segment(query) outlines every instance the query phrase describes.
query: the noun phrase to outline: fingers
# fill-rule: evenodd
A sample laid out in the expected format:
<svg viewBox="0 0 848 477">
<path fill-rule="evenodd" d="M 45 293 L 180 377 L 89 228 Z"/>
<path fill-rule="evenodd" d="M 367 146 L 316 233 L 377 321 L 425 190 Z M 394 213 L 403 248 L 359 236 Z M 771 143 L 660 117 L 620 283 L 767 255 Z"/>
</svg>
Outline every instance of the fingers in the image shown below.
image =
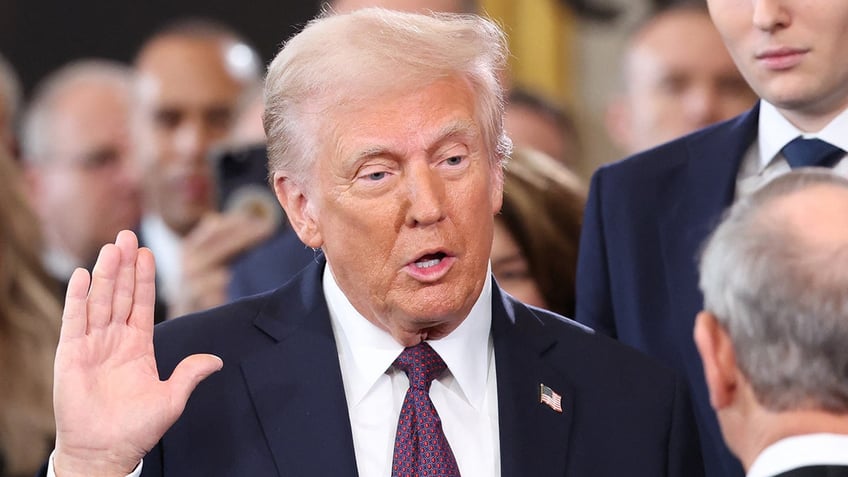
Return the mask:
<svg viewBox="0 0 848 477">
<path fill-rule="evenodd" d="M 113 298 L 121 257 L 121 250 L 114 244 L 108 244 L 102 247 L 92 273 L 91 286 L 88 296 L 87 307 L 88 329 L 91 330 L 105 327 L 111 320 Z"/>
<path fill-rule="evenodd" d="M 220 370 L 223 366 L 223 361 L 219 357 L 209 354 L 196 354 L 187 357 L 181 361 L 175 369 L 168 381 L 171 388 L 172 403 L 176 406 L 174 410 L 177 414 L 181 413 L 189 396 L 200 382 L 211 374 Z"/>
<path fill-rule="evenodd" d="M 87 324 L 87 302 L 86 300 L 90 283 L 90 277 L 86 269 L 78 268 L 73 273 L 70 279 L 65 300 L 65 305 L 62 317 L 62 323 L 60 335 L 60 340 L 64 341 L 84 336 L 86 332 Z"/>
<path fill-rule="evenodd" d="M 155 263 L 153 254 L 148 248 L 140 248 L 137 253 L 134 274 L 135 286 L 132 300 L 133 302 L 133 309 L 127 321 L 128 325 L 147 330 L 152 333 L 154 317 L 155 303 Z"/>
<path fill-rule="evenodd" d="M 134 233 L 124 230 L 118 234 L 115 244 L 120 252 L 120 257 L 114 289 L 112 304 L 112 320 L 118 322 L 125 323 L 128 318 L 133 305 L 134 291 L 136 286 L 136 259 L 138 252 L 138 242 Z"/>
</svg>

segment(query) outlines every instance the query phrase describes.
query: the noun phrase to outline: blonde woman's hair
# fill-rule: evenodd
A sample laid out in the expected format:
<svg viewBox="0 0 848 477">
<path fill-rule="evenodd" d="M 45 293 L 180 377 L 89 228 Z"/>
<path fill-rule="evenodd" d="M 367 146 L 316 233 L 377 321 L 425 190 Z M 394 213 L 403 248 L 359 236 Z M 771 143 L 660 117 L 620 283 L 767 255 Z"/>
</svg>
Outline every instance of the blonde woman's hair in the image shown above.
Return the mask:
<svg viewBox="0 0 848 477">
<path fill-rule="evenodd" d="M 0 453 L 5 461 L 4 475 L 12 477 L 34 474 L 49 453 L 55 433 L 52 406 L 52 364 L 57 343 L 61 311 L 55 292 L 49 288 L 52 282 L 41 266 L 39 228 L 20 187 L 21 181 L 17 164 L 0 147 L 0 245 L 0 384 Z"/>
</svg>

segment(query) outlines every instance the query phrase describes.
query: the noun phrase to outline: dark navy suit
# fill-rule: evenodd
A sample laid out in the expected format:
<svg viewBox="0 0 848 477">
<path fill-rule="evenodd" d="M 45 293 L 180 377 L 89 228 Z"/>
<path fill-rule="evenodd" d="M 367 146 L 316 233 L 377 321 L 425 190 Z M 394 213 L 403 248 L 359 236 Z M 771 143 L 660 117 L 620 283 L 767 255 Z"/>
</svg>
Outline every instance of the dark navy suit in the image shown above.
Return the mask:
<svg viewBox="0 0 848 477">
<path fill-rule="evenodd" d="M 744 473 L 740 464 L 725 446 L 709 400 L 700 359 L 693 342 L 694 318 L 703 305 L 703 298 L 698 288 L 697 258 L 701 246 L 734 198 L 737 175 L 743 156 L 756 138 L 759 110 L 758 105 L 739 117 L 702 130 L 614 164 L 602 167 L 593 176 L 581 234 L 577 286 L 577 320 L 599 331 L 647 353 L 674 367 L 687 378 L 692 390 L 708 477 L 741 477 Z"/>
<path fill-rule="evenodd" d="M 145 459 L 143 476 L 303 476 L 352 477 L 357 475 L 352 436 L 337 352 L 321 281 L 324 260 L 319 259 L 281 289 L 165 323 L 156 328 L 155 344 L 160 373 L 168 377 L 177 362 L 190 353 L 207 352 L 216 354 L 224 360 L 224 368 L 201 383 L 191 397 L 182 416 Z M 532 475 L 585 477 L 658 476 L 696 477 L 703 475 L 703 464 L 685 385 L 670 371 L 645 356 L 559 316 L 525 306 L 493 287 L 492 334 L 496 363 L 502 477 L 524 477 Z M 562 414 L 539 402 L 540 382 L 562 395 Z"/>
<path fill-rule="evenodd" d="M 828 466 L 823 465 L 819 466 L 809 466 L 796 469 L 780 474 L 774 477 L 848 477 L 848 466 Z"/>
<path fill-rule="evenodd" d="M 228 288 L 228 297 L 232 300 L 272 290 L 284 284 L 320 255 L 320 251 L 315 251 L 304 245 L 288 223 L 280 227 L 270 238 L 240 256 L 231 267 L 232 276 Z"/>
</svg>

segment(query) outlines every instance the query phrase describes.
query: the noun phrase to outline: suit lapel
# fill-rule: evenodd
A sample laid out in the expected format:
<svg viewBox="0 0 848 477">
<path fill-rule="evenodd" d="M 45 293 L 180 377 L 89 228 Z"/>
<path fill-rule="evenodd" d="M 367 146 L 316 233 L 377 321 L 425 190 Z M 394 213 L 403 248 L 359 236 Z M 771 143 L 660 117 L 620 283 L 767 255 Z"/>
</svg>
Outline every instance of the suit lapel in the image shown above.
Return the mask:
<svg viewBox="0 0 848 477">
<path fill-rule="evenodd" d="M 545 334 L 539 322 L 527 313 L 517 311 L 513 306 L 513 302 L 503 296 L 497 287 L 493 287 L 492 332 L 495 353 L 497 380 L 501 464 L 501 477 L 520 477 L 537 474 L 564 475 L 569 436 L 571 426 L 574 397 L 574 388 L 546 359 L 545 354 L 557 341 Z M 540 401 L 540 384 L 544 384 L 561 396 L 563 413 L 558 412 Z"/>
<path fill-rule="evenodd" d="M 687 144 L 688 160 L 682 162 L 676 176 L 665 182 L 669 189 L 663 193 L 670 213 L 660 216 L 660 228 L 661 246 L 672 316 L 681 318 L 673 321 L 685 323 L 687 337 L 691 332 L 690 325 L 696 312 L 700 310 L 702 300 L 697 285 L 696 259 L 702 243 L 720 219 L 722 213 L 733 201 L 737 174 L 742 158 L 756 137 L 759 109 L 757 105 L 743 116 L 698 135 L 692 136 Z"/>
<path fill-rule="evenodd" d="M 738 118 L 706 130 L 689 138 L 685 158 L 676 172 L 665 181 L 669 190 L 660 193 L 669 212 L 659 218 L 660 246 L 664 271 L 669 317 L 664 323 L 671 328 L 668 334 L 681 341 L 675 347 L 680 361 L 686 370 L 699 418 L 706 434 L 715 442 L 723 442 L 716 420 L 708 403 L 703 401 L 708 395 L 705 382 L 702 376 L 702 367 L 692 336 L 695 315 L 704 305 L 698 285 L 697 257 L 704 241 L 720 219 L 723 211 L 733 203 L 737 175 L 743 156 L 756 138 L 759 107 L 755 108 Z M 727 448 L 722 448 L 721 452 L 729 462 L 732 458 Z"/>
<path fill-rule="evenodd" d="M 259 351 L 241 363 L 241 368 L 259 420 L 280 475 L 330 475 L 344 477 L 355 477 L 357 473 L 351 429 L 336 347 L 321 284 L 322 264 L 310 267 L 303 279 L 297 281 L 298 286 L 289 288 L 260 313 L 254 324 L 278 342 L 268 348 Z M 321 455 L 316 454 L 316 449 L 321 449 Z"/>
</svg>

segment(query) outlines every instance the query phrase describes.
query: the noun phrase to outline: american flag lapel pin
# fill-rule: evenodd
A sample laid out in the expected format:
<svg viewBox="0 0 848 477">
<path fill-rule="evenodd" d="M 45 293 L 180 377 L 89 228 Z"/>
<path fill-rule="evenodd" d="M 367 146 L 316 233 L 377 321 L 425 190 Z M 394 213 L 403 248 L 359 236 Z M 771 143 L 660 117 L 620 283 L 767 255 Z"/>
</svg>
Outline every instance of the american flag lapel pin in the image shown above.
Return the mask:
<svg viewBox="0 0 848 477">
<path fill-rule="evenodd" d="M 561 413 L 563 412 L 561 401 L 561 395 L 552 390 L 551 388 L 541 383 L 540 384 L 540 403 L 545 404 L 555 411 Z"/>
</svg>

